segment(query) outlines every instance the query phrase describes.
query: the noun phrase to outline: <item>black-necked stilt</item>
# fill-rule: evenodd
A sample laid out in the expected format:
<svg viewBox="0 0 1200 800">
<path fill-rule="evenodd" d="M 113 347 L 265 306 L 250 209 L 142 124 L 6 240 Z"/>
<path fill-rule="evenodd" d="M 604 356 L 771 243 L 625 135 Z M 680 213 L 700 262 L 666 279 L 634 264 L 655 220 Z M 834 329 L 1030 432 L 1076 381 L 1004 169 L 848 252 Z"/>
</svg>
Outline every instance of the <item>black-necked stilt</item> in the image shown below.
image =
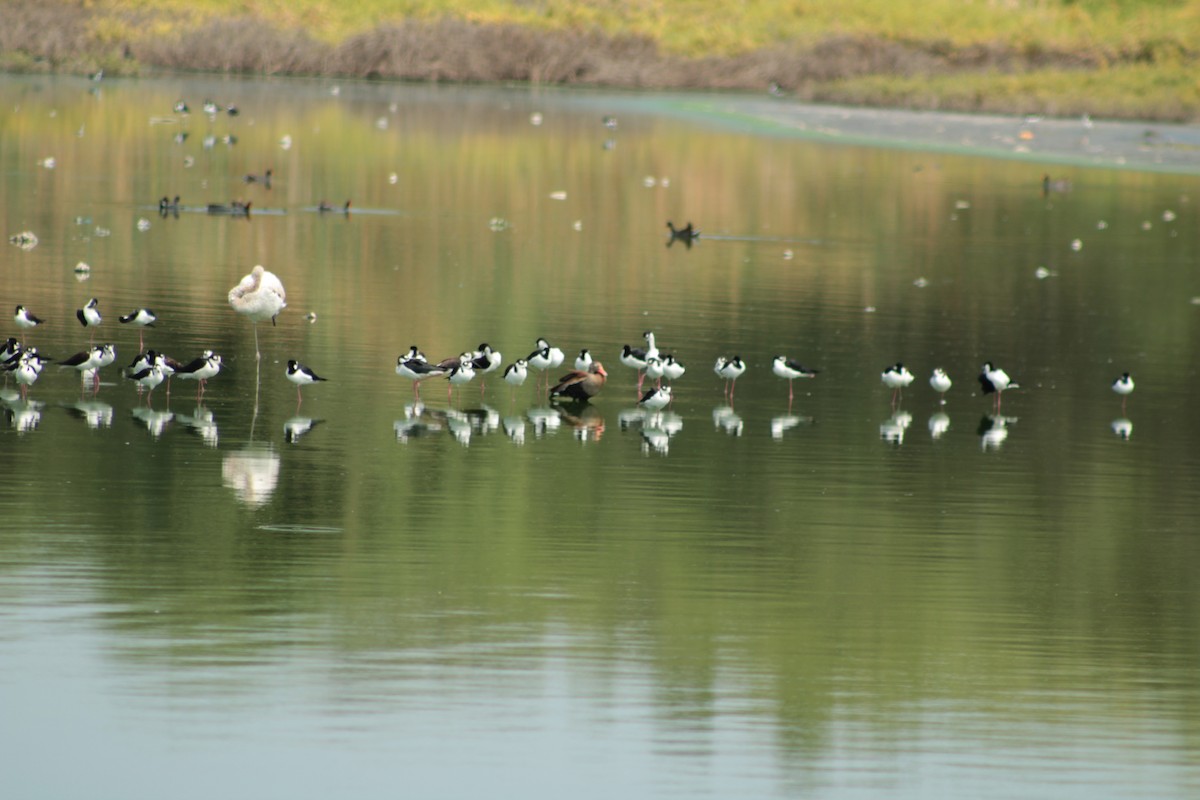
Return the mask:
<svg viewBox="0 0 1200 800">
<path fill-rule="evenodd" d="M 656 358 L 660 357 L 660 352 L 656 345 L 655 336 L 654 332 L 648 330 L 643 333 L 643 337 L 647 344 L 645 352 L 645 358 Z"/>
<path fill-rule="evenodd" d="M 197 399 L 201 398 L 205 390 L 207 381 L 218 374 L 222 365 L 222 356 L 214 353 L 210 350 L 205 350 L 201 356 L 179 367 L 175 368 L 174 375 L 185 380 L 195 380 L 199 381 Z"/>
<path fill-rule="evenodd" d="M 502 354 L 498 351 L 493 350 L 487 342 L 480 344 L 478 348 L 473 354 L 472 362 L 476 375 L 480 377 L 481 387 L 481 397 L 485 389 L 485 375 L 500 368 L 502 361 Z"/>
<path fill-rule="evenodd" d="M 902 393 L 902 389 L 910 385 L 914 379 L 913 375 L 902 363 L 898 362 L 886 368 L 881 374 L 881 381 L 889 388 L 893 389 L 892 404 L 895 405 Z"/>
<path fill-rule="evenodd" d="M 941 368 L 935 368 L 929 380 L 930 386 L 941 395 L 940 403 L 945 404 L 944 394 L 951 388 L 952 382 L 946 372 Z"/>
<path fill-rule="evenodd" d="M 527 377 L 527 371 L 528 365 L 526 359 L 517 359 L 514 363 L 509 365 L 505 370 L 503 375 L 504 379 L 512 388 L 510 391 L 510 400 L 515 400 L 515 388 L 522 385 L 525 381 Z"/>
<path fill-rule="evenodd" d="M 408 351 L 400 356 L 398 361 L 407 361 L 414 360 L 422 362 L 427 362 L 427 356 L 415 345 L 411 345 Z"/>
<path fill-rule="evenodd" d="M 607 379 L 607 373 L 601 362 L 594 361 L 587 371 L 573 371 L 563 376 L 555 386 L 551 388 L 549 393 L 551 398 L 567 398 L 581 403 L 589 401 L 604 387 Z"/>
<path fill-rule="evenodd" d="M 307 385 L 317 382 L 326 381 L 327 379 L 319 376 L 312 370 L 308 367 L 294 360 L 289 360 L 287 364 L 286 375 L 289 380 L 297 385 L 297 390 L 298 406 L 302 403 L 301 391 L 301 387 Z"/>
<path fill-rule="evenodd" d="M 87 328 L 93 328 L 101 323 L 101 316 L 98 310 L 98 300 L 93 296 L 83 308 L 77 310 L 76 315 L 81 325 Z"/>
<path fill-rule="evenodd" d="M 715 373 L 726 381 L 724 396 L 731 402 L 736 388 L 736 381 L 746 370 L 746 366 L 738 354 L 731 359 L 719 357 L 714 367 Z"/>
<path fill-rule="evenodd" d="M 147 404 L 149 406 L 153 389 L 162 383 L 165 378 L 159 359 L 156 353 L 152 365 L 143 368 L 135 373 L 128 376 L 139 385 L 139 392 L 142 388 L 147 389 Z"/>
<path fill-rule="evenodd" d="M 14 370 L 15 378 L 21 389 L 22 400 L 27 400 L 28 388 L 37 381 L 46 360 L 39 356 L 35 348 L 31 348 L 20 355 Z"/>
<path fill-rule="evenodd" d="M 424 355 L 417 351 L 417 357 L 408 357 L 417 349 L 414 345 L 408 353 L 401 355 L 397 360 L 396 373 L 413 381 L 414 396 L 419 400 L 419 386 L 420 382 L 432 377 L 446 374 L 447 369 L 438 364 L 431 364 L 426 360 Z"/>
<path fill-rule="evenodd" d="M 31 329 L 45 322 L 30 312 L 22 305 L 18 305 L 15 310 L 14 319 L 17 326 L 24 329 Z"/>
<path fill-rule="evenodd" d="M 128 314 L 118 317 L 121 324 L 132 324 L 139 327 L 139 350 L 143 349 L 144 345 L 142 328 L 147 327 L 152 327 L 157 319 L 155 314 L 150 308 L 138 308 Z"/>
<path fill-rule="evenodd" d="M 652 380 L 657 388 L 661 386 L 661 380 L 665 374 L 665 366 L 663 360 L 657 356 L 647 356 L 646 361 L 646 367 L 644 373 L 644 378 Z"/>
<path fill-rule="evenodd" d="M 188 105 L 185 101 L 181 99 L 175 103 L 173 109 L 175 113 L 186 114 L 191 113 Z"/>
<path fill-rule="evenodd" d="M 669 354 L 663 360 L 664 377 L 669 381 L 673 381 L 681 378 L 686 371 L 684 365 L 677 361 L 674 355 Z"/>
<path fill-rule="evenodd" d="M 687 248 L 691 248 L 694 240 L 700 238 L 700 231 L 694 227 L 690 220 L 684 228 L 676 228 L 671 220 L 666 223 L 670 233 L 667 245 L 669 247 L 677 240 L 683 241 Z"/>
<path fill-rule="evenodd" d="M 995 367 L 993 363 L 989 361 L 983 365 L 981 373 L 978 378 L 983 394 L 996 393 L 995 407 L 998 414 L 1001 404 L 1002 394 L 1006 389 L 1019 388 L 1018 384 L 1010 379 L 1004 370 Z"/>
<path fill-rule="evenodd" d="M 777 376 L 789 380 L 789 404 L 793 398 L 793 381 L 797 378 L 812 378 L 819 374 L 817 370 L 805 367 L 801 364 L 782 355 L 778 355 L 773 359 L 772 370 Z"/>
<path fill-rule="evenodd" d="M 63 361 L 59 366 L 75 368 L 82 375 L 91 374 L 93 378 L 93 384 L 94 392 L 98 390 L 99 384 L 99 369 L 115 360 L 115 347 L 109 343 L 102 345 L 94 345 L 87 350 L 74 354 Z"/>
<path fill-rule="evenodd" d="M 475 371 L 470 353 L 466 353 L 459 359 L 458 363 L 450 367 L 446 375 L 448 382 L 448 402 L 451 400 L 454 386 L 456 385 L 460 386 L 460 401 L 461 399 L 461 386 L 470 381 L 475 377 Z"/>
<path fill-rule="evenodd" d="M 622 364 L 637 371 L 638 375 L 637 391 L 640 395 L 641 388 L 644 378 L 643 372 L 646 367 L 646 350 L 639 348 L 635 348 L 625 343 L 619 360 Z"/>
<path fill-rule="evenodd" d="M 526 361 L 529 367 L 535 368 L 541 372 L 545 372 L 557 365 L 555 361 L 555 352 L 558 348 L 552 348 L 544 338 L 538 338 L 537 343 L 537 348 L 526 357 Z M 564 357 L 560 349 L 557 353 L 559 365 Z M 540 387 L 541 378 L 539 375 L 538 382 Z"/>
<path fill-rule="evenodd" d="M 663 409 L 672 402 L 672 388 L 669 386 L 660 387 L 647 390 L 638 401 L 639 408 L 649 411 L 657 411 Z"/>
<path fill-rule="evenodd" d="M 16 360 L 23 351 L 21 344 L 15 337 L 9 337 L 0 348 L 0 365 L 9 366 L 10 364 L 15 367 Z"/>
<path fill-rule="evenodd" d="M 1122 413 L 1124 413 L 1126 404 L 1127 396 L 1133 392 L 1135 385 L 1133 380 L 1128 372 L 1124 372 L 1121 377 L 1114 380 L 1112 384 L 1112 390 L 1122 396 Z"/>
<path fill-rule="evenodd" d="M 581 349 L 579 355 L 575 358 L 574 366 L 577 371 L 587 371 L 593 362 L 593 358 L 587 348 Z"/>
<path fill-rule="evenodd" d="M 228 302 L 235 311 L 250 319 L 254 325 L 256 352 L 256 361 L 261 360 L 257 334 L 257 323 L 269 318 L 275 326 L 277 316 L 286 306 L 286 293 L 282 284 L 277 276 L 260 265 L 256 265 L 250 274 L 246 275 L 228 294 Z"/>
</svg>

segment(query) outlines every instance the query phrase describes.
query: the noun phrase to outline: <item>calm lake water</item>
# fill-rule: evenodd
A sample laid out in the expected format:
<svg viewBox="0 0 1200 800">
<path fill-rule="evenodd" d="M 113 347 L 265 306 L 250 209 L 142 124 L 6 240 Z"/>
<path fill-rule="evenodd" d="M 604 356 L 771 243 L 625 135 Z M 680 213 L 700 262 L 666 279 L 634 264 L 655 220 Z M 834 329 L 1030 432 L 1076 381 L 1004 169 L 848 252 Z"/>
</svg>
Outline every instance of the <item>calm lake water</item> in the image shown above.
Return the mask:
<svg viewBox="0 0 1200 800">
<path fill-rule="evenodd" d="M 123 81 L 7 77 L 0 85 L 0 215 L 5 236 L 34 232 L 34 248 L 3 244 L 2 328 L 59 360 L 89 345 L 74 311 L 95 296 L 122 366 L 135 356 L 139 336 L 116 318 L 142 305 L 160 315 L 145 343 L 184 361 L 212 348 L 226 359 L 200 405 L 189 382 L 145 399 L 111 366 L 93 397 L 73 370 L 48 366 L 23 403 L 11 379 L 0 395 L 0 744 L 5 784 L 14 797 L 465 797 L 1176 798 L 1200 793 L 1200 489 L 1196 176 L 845 145 L 695 113 L 700 97 L 187 78 Z M 444 380 L 425 383 L 419 408 L 394 362 L 413 343 L 437 360 L 489 341 L 511 363 L 543 336 L 572 356 L 584 346 L 606 364 L 610 381 L 589 408 L 557 412 L 530 381 L 514 393 L 496 374 L 448 401 Z M 648 329 L 687 366 L 669 414 L 649 419 L 636 409 L 636 374 L 616 359 Z M 253 327 L 227 306 L 227 290 L 260 262 L 282 277 L 289 301 L 276 326 L 260 325 L 261 375 L 256 376 Z M 996 413 L 974 378 L 989 359 L 1020 382 Z M 730 407 L 711 364 L 736 352 L 749 364 Z M 769 366 L 778 353 L 821 371 L 789 392 Z M 329 379 L 296 398 L 283 366 L 294 357 Z M 896 407 L 879 372 L 900 360 L 917 376 Z M 696 223 L 702 239 L 667 246 L 666 220 Z M 26 334 L 8 316 L 19 302 L 47 321 Z M 942 406 L 926 381 L 939 365 L 955 380 Z M 235 198 L 253 203 L 250 219 L 204 213 Z M 1109 384 L 1125 370 L 1138 384 L 1124 406 Z M 158 215 L 162 195 L 182 197 L 180 214 Z M 1042 192 L 1042 173 L 1070 182 L 1069 191 Z M 240 110 L 208 117 L 206 97 Z M 271 188 L 242 179 L 272 169 Z M 353 212 L 316 214 L 321 199 Z"/>
</svg>

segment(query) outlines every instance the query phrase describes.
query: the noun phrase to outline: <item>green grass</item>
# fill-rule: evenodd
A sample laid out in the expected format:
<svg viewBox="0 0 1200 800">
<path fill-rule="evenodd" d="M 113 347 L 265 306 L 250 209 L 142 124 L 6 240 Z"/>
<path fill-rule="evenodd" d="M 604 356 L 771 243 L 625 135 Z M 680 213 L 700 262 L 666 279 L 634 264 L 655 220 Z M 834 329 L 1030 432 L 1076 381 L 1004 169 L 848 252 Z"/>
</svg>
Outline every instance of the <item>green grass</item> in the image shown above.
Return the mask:
<svg viewBox="0 0 1200 800">
<path fill-rule="evenodd" d="M 584 28 L 649 37 L 670 53 L 692 57 L 737 54 L 767 47 L 809 44 L 834 35 L 866 35 L 905 41 L 941 41 L 957 47 L 987 43 L 1004 43 L 1020 49 L 1066 50 L 1113 54 L 1147 49 L 1185 49 L 1200 47 L 1200 2 L 1121 2 L 1033 0 L 929 0 L 899 3 L 889 0 L 747 0 L 741 3 L 716 0 L 597 0 L 585 3 L 562 0 L 442 0 L 100 0 L 95 7 L 112 11 L 168 11 L 179 18 L 194 21 L 216 17 L 252 16 L 286 27 L 303 27 L 316 38 L 335 42 L 385 23 L 398 23 L 406 19 L 431 20 L 447 17 L 483 23 L 511 23 L 555 30 Z"/>
<path fill-rule="evenodd" d="M 339 74 L 364 77 L 458 80 L 523 80 L 659 87 L 760 89 L 773 81 L 799 97 L 972 110 L 1011 110 L 1188 119 L 1200 114 L 1195 73 L 1200 56 L 1200 0 L 908 0 L 593 0 L 137 0 L 6 0 L 9 18 L 54 12 L 53 23 L 83 29 L 82 44 L 65 56 L 57 40 L 41 47 L 27 42 L 46 35 L 45 22 L 33 23 L 25 33 L 0 31 L 0 62 L 21 68 L 75 70 L 88 60 L 127 75 L 143 64 L 158 67 Z M 613 44 L 630 37 L 646 43 L 635 60 Z M 238 57 L 224 57 L 230 38 L 236 38 Z M 865 69 L 866 57 L 886 49 L 888 54 Z M 519 37 L 507 25 L 546 36 Z M 425 47 L 413 64 L 414 41 Z M 400 29 L 407 44 L 395 46 Z M 448 20 L 473 26 L 440 25 Z"/>
</svg>

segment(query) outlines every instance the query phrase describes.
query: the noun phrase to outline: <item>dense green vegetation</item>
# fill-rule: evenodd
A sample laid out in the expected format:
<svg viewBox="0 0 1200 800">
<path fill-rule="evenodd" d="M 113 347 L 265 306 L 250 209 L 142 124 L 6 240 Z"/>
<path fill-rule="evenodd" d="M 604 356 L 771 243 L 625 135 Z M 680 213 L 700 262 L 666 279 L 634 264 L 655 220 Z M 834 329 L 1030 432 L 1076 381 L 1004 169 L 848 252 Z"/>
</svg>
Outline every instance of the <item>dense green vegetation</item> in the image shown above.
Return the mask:
<svg viewBox="0 0 1200 800">
<path fill-rule="evenodd" d="M 24 71 L 95 71 L 128 75 L 152 68 L 453 81 L 521 81 L 663 88 L 716 88 L 760 91 L 772 86 L 803 99 L 916 107 L 1187 120 L 1200 113 L 1200 86 L 1195 78 L 1200 26 L 1200 0 L 1159 3 L 1087 0 L 931 0 L 901 4 L 880 0 L 719 3 L 714 0 L 571 2 L 565 0 L 333 1 L 327 0 L 101 0 L 86 2 L 17 0 L 7 5 L 5 30 L 0 31 L 0 68 Z"/>
</svg>

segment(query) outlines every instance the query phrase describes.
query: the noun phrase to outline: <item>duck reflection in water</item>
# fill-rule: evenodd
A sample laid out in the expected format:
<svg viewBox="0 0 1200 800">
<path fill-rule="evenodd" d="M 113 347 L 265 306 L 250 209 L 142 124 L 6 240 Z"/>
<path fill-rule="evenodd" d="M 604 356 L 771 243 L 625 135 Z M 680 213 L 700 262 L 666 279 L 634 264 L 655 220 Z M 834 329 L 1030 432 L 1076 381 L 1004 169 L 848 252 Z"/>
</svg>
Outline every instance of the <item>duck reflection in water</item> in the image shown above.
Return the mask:
<svg viewBox="0 0 1200 800">
<path fill-rule="evenodd" d="M 889 419 L 879 425 L 880 439 L 897 447 L 902 446 L 905 433 L 912 422 L 912 414 L 902 410 L 896 410 Z"/>
<path fill-rule="evenodd" d="M 1114 419 L 1111 423 L 1111 428 L 1114 434 L 1123 440 L 1127 441 L 1131 438 L 1133 429 L 1133 424 L 1130 419 L 1122 417 L 1123 418 Z"/>
<path fill-rule="evenodd" d="M 222 479 L 225 486 L 233 490 L 238 500 L 247 506 L 258 507 L 266 503 L 275 491 L 278 481 L 280 469 L 280 458 L 269 444 L 251 444 L 241 450 L 226 455 L 222 462 Z"/>
<path fill-rule="evenodd" d="M 1008 426 L 1016 422 L 1018 418 L 996 415 L 984 415 L 981 419 L 977 431 L 981 438 L 981 447 L 984 451 L 999 449 L 1008 436 Z"/>
<path fill-rule="evenodd" d="M 559 409 L 561 421 L 570 427 L 576 439 L 582 442 L 599 441 L 602 437 L 605 430 L 605 419 L 596 408 L 586 403 L 562 404 Z"/>
<path fill-rule="evenodd" d="M 950 418 L 945 412 L 937 412 L 930 416 L 928 423 L 928 427 L 932 440 L 937 440 L 941 438 L 950 427 Z"/>
</svg>

